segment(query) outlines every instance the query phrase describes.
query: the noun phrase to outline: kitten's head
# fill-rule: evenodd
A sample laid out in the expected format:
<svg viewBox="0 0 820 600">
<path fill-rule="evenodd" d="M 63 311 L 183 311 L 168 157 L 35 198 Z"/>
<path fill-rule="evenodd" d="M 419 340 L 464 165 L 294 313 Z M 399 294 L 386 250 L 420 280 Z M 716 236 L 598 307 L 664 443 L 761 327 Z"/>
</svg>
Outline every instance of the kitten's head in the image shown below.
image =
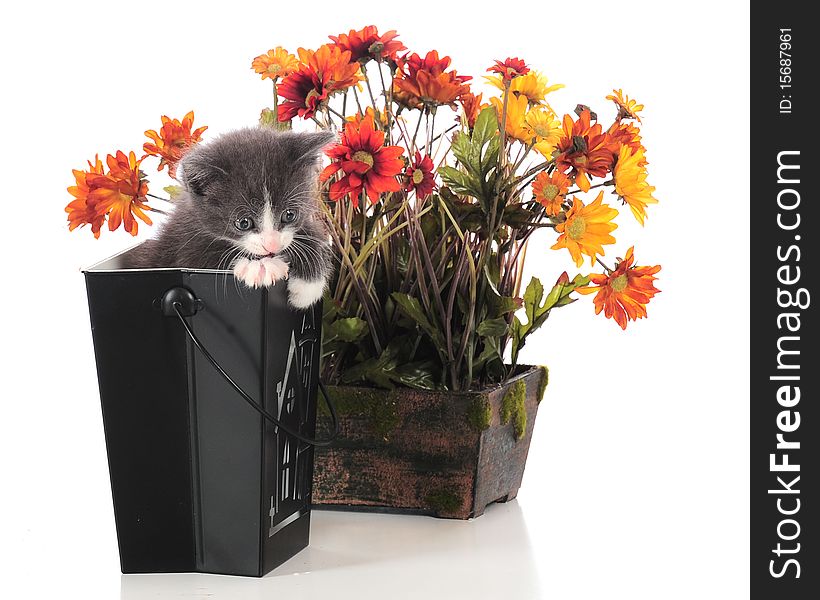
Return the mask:
<svg viewBox="0 0 820 600">
<path fill-rule="evenodd" d="M 296 235 L 317 235 L 321 230 L 317 225 L 318 198 L 317 189 L 317 176 L 323 149 L 337 139 L 331 131 L 309 133 L 281 132 L 267 128 L 247 128 L 224 134 L 208 142 L 195 146 L 181 161 L 181 181 L 197 206 L 204 227 L 216 238 L 228 241 L 252 258 L 278 254 L 290 245 Z"/>
</svg>

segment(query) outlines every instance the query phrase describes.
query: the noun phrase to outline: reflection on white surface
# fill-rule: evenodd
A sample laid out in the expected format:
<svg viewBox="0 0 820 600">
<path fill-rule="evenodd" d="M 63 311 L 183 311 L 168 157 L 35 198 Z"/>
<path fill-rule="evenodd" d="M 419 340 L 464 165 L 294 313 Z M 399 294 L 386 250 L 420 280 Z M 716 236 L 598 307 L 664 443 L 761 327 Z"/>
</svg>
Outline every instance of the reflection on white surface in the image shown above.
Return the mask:
<svg viewBox="0 0 820 600">
<path fill-rule="evenodd" d="M 201 574 L 122 575 L 121 582 L 121 600 L 139 600 L 171 598 L 236 600 L 270 598 L 341 600 L 350 599 L 487 598 L 504 597 L 520 599 L 539 598 L 539 581 L 521 508 L 514 502 L 490 506 L 482 517 L 471 521 L 442 520 L 429 517 L 320 511 L 313 511 L 310 546 L 264 578 L 251 578 Z"/>
</svg>

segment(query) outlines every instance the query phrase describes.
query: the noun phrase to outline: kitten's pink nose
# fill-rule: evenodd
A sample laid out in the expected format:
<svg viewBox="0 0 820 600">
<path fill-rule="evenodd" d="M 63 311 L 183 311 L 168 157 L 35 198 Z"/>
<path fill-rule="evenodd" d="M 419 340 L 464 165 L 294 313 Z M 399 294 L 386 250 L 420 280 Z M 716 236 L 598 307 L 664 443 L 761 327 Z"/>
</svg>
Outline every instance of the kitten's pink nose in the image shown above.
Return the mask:
<svg viewBox="0 0 820 600">
<path fill-rule="evenodd" d="M 280 233 L 274 230 L 274 231 L 263 232 L 261 235 L 262 244 L 267 252 L 275 254 L 279 252 L 282 246 Z"/>
</svg>

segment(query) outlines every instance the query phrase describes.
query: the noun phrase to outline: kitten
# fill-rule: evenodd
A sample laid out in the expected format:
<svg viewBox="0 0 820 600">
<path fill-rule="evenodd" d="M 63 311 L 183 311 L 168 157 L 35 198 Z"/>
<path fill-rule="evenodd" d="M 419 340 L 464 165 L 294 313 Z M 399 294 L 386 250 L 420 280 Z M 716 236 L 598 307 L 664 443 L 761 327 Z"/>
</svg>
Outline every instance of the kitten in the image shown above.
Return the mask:
<svg viewBox="0 0 820 600">
<path fill-rule="evenodd" d="M 230 132 L 193 148 L 182 158 L 180 180 L 185 191 L 156 238 L 145 242 L 127 255 L 127 268 L 181 267 L 213 269 L 231 267 L 236 278 L 251 287 L 266 287 L 286 278 L 290 305 L 304 309 L 321 298 L 332 269 L 329 235 L 320 213 L 318 186 L 318 170 L 323 149 L 337 138 L 331 131 L 311 133 L 281 132 L 266 128 L 249 128 Z"/>
</svg>

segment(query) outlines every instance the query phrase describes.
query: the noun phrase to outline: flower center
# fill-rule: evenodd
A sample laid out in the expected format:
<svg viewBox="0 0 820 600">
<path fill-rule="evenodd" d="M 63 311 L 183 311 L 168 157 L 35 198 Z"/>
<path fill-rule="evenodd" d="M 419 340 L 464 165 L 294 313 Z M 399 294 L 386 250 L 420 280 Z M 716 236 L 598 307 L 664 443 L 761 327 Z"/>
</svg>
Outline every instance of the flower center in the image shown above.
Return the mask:
<svg viewBox="0 0 820 600">
<path fill-rule="evenodd" d="M 543 124 L 537 124 L 534 128 L 536 135 L 543 138 L 549 138 L 552 133 L 552 129 L 549 125 Z"/>
<path fill-rule="evenodd" d="M 320 96 L 320 93 L 314 88 L 309 91 L 305 98 L 305 106 L 310 108 L 312 99 Z"/>
<path fill-rule="evenodd" d="M 369 167 L 373 167 L 374 161 L 373 156 L 369 153 L 363 150 L 359 150 L 352 155 L 352 160 L 355 161 L 366 163 Z"/>
<path fill-rule="evenodd" d="M 621 292 L 627 287 L 628 283 L 628 278 L 626 274 L 622 274 L 615 278 L 610 282 L 610 287 L 616 292 Z"/>
<path fill-rule="evenodd" d="M 282 65 L 278 64 L 270 64 L 268 68 L 269 73 L 274 74 L 278 74 L 282 69 Z"/>
<path fill-rule="evenodd" d="M 424 178 L 424 172 L 420 169 L 415 169 L 413 172 L 412 176 L 412 180 L 415 186 L 421 184 Z"/>
<path fill-rule="evenodd" d="M 543 191 L 545 198 L 551 201 L 555 199 L 559 192 L 559 188 L 554 184 L 548 184 L 544 187 Z"/>
<path fill-rule="evenodd" d="M 578 240 L 583 237 L 587 227 L 584 217 L 574 217 L 568 224 L 566 230 L 570 238 L 574 240 Z"/>
</svg>

